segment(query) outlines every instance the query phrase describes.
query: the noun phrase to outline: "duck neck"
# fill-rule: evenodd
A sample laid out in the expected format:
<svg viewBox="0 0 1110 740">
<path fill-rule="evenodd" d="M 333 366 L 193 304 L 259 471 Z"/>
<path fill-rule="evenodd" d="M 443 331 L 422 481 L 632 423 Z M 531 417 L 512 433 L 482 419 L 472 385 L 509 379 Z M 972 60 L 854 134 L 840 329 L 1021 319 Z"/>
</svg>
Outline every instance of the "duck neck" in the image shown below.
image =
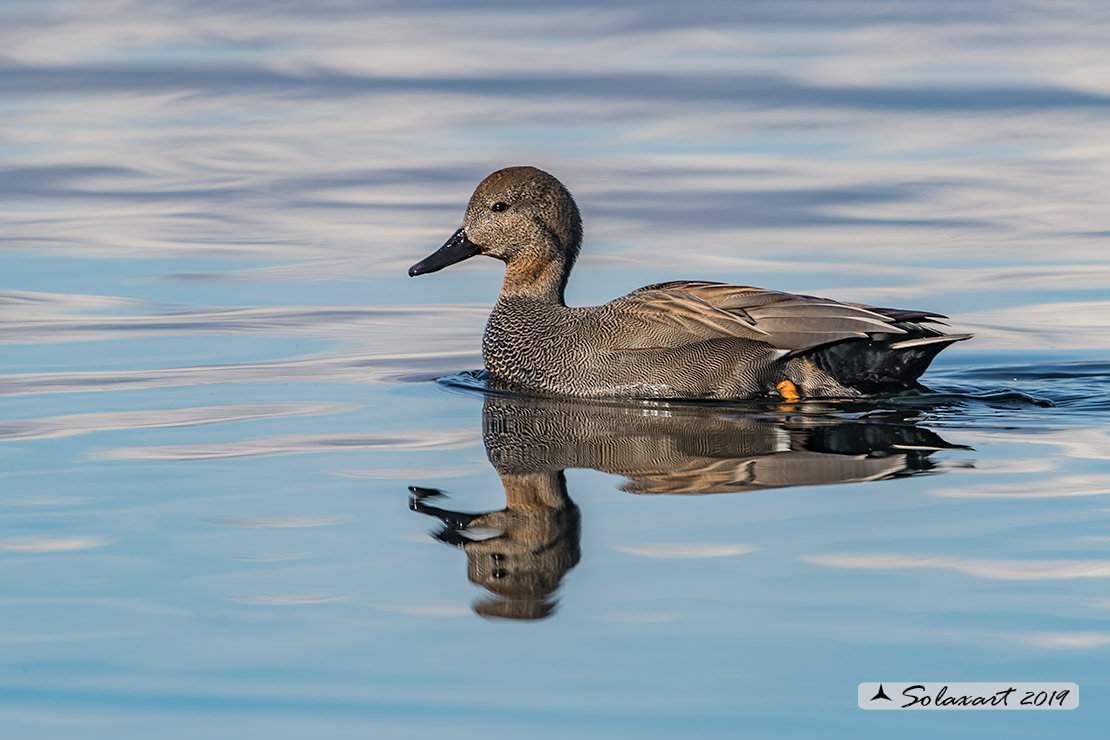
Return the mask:
<svg viewBox="0 0 1110 740">
<path fill-rule="evenodd" d="M 573 261 L 562 255 L 554 259 L 542 259 L 538 257 L 521 255 L 507 262 L 505 276 L 501 293 L 502 298 L 520 297 L 565 306 L 564 292 Z"/>
</svg>

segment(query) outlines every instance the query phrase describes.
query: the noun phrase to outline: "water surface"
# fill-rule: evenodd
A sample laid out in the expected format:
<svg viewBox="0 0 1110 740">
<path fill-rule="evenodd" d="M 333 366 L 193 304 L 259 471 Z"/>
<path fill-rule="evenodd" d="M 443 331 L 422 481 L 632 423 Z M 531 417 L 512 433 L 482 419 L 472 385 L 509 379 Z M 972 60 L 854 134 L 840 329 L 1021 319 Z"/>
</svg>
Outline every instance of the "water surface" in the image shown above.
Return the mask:
<svg viewBox="0 0 1110 740">
<path fill-rule="evenodd" d="M 1100 737 L 1107 723 L 1110 592 L 1110 268 L 1104 186 L 1110 176 L 1107 10 L 1102 3 L 666 3 L 566 4 L 551 10 L 507 4 L 121 2 L 9 2 L 0 12 L 0 579 L 0 719 L 9 737 L 553 737 L 934 737 L 941 734 Z M 481 328 L 500 283 L 500 265 L 478 259 L 414 281 L 404 271 L 454 232 L 472 187 L 491 170 L 515 163 L 545 167 L 570 186 L 586 218 L 587 243 L 567 298 L 581 306 L 668 278 L 710 279 L 942 312 L 976 339 L 945 351 L 925 379 L 931 392 L 852 404 L 567 404 L 485 392 L 478 370 Z M 1081 685 L 1076 712 L 867 714 L 855 707 L 856 684 L 875 680 L 1070 681 Z"/>
</svg>

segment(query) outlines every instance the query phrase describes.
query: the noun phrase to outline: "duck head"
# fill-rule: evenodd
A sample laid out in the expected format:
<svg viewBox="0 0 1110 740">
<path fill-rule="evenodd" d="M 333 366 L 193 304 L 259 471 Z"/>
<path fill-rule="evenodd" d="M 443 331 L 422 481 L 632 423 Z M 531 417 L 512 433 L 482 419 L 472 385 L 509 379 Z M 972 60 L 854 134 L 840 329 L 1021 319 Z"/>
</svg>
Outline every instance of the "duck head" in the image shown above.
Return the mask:
<svg viewBox="0 0 1110 740">
<path fill-rule="evenodd" d="M 462 225 L 440 249 L 409 269 L 410 277 L 433 272 L 478 254 L 494 257 L 507 263 L 506 289 L 557 289 L 560 294 L 580 248 L 582 235 L 581 216 L 569 191 L 552 175 L 533 167 L 522 166 L 503 169 L 490 175 L 479 184 L 469 202 Z"/>
</svg>

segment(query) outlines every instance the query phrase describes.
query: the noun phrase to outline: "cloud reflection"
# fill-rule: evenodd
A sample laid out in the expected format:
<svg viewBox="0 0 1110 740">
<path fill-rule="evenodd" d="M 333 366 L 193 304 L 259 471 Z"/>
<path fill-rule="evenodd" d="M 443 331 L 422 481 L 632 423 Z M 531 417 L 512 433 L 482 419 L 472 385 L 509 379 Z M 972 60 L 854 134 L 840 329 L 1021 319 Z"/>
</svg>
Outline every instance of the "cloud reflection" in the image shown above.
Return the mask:
<svg viewBox="0 0 1110 740">
<path fill-rule="evenodd" d="M 399 432 L 338 435 L 296 435 L 240 440 L 227 442 L 169 446 L 121 447 L 102 450 L 93 455 L 100 460 L 169 461 L 234 459 L 330 452 L 361 451 L 383 451 L 392 452 L 441 450 L 468 447 L 478 442 L 477 434 L 469 430 L 427 430 L 409 433 Z"/>
<path fill-rule="evenodd" d="M 33 373 L 16 373 L 0 375 L 0 396 L 33 394 L 138 390 L 226 383 L 324 382 L 335 383 L 383 383 L 415 378 L 426 381 L 481 362 L 480 354 L 472 349 L 464 352 L 434 352 L 392 355 L 375 352 L 306 355 L 287 359 L 218 365 L 111 371 L 76 371 Z"/>
<path fill-rule="evenodd" d="M 106 431 L 196 426 L 295 416 L 306 416 L 341 413 L 360 408 L 354 404 L 303 402 L 299 403 L 267 403 L 161 409 L 146 409 L 138 411 L 79 414 L 0 422 L 0 441 L 25 441 L 39 439 L 54 439 Z"/>
<path fill-rule="evenodd" d="M 1084 650 L 1098 648 L 1110 645 L 1110 633 L 1102 632 L 1041 632 L 1022 635 L 1018 638 L 1021 642 L 1038 647 Z"/>
<path fill-rule="evenodd" d="M 176 312 L 143 315 L 47 314 L 41 311 L 0 325 L 0 342 L 66 342 L 168 335 L 206 335 L 265 333 L 277 333 L 285 335 L 308 334 L 317 337 L 341 338 L 369 344 L 406 327 L 418 334 L 427 335 L 433 331 L 443 332 L 443 317 L 448 316 L 451 323 L 481 327 L 488 313 L 487 306 L 433 306 L 301 307 L 297 306 L 207 309 L 199 308 Z M 73 301 L 84 308 L 87 303 Z"/>
<path fill-rule="evenodd" d="M 668 543 L 662 542 L 642 545 L 628 546 L 615 546 L 616 550 L 634 555 L 651 558 L 676 559 L 694 559 L 728 557 L 757 551 L 759 548 L 744 544 L 684 543 Z"/>
<path fill-rule="evenodd" d="M 1110 561 L 1058 560 L 998 560 L 886 553 L 871 554 L 835 554 L 802 556 L 802 560 L 813 564 L 856 569 L 890 570 L 920 568 L 946 569 L 980 577 L 1001 580 L 1066 580 L 1082 578 L 1110 578 Z"/>
<path fill-rule="evenodd" d="M 828 288 L 881 263 L 893 268 L 889 278 L 849 297 L 877 301 L 884 291 L 937 292 L 964 269 L 1015 267 L 1044 275 L 1046 242 L 1076 280 L 1099 266 L 1104 207 L 1097 193 L 1110 159 L 1101 128 L 1110 97 L 1102 34 L 1091 8 L 1010 7 L 998 2 L 917 10 L 906 4 L 806 3 L 804 30 L 798 30 L 798 9 L 764 1 L 728 6 L 617 3 L 602 9 L 577 3 L 539 10 L 498 3 L 475 8 L 434 2 L 392 6 L 328 3 L 308 13 L 290 4 L 277 6 L 123 0 L 108 17 L 69 1 L 27 5 L 4 19 L 1 86 L 18 104 L 5 111 L 5 133 L 17 154 L 0 174 L 0 193 L 21 207 L 4 212 L 2 245 L 92 256 L 246 257 L 272 263 L 229 272 L 239 278 L 308 280 L 396 274 L 456 224 L 470 187 L 492 168 L 526 159 L 555 170 L 581 195 L 596 256 L 636 250 L 645 265 L 670 255 L 686 266 L 724 269 L 725 280 L 741 280 L 749 270 L 734 257 L 770 258 L 785 275 L 816 258 Z M 1006 255 L 988 266 L 966 264 L 969 252 Z M 975 292 L 1012 290 L 1014 286 L 976 279 Z M 1064 292 L 1073 289 L 1062 276 L 1045 278 Z M 697 250 L 677 249 L 695 236 Z"/>
<path fill-rule="evenodd" d="M 934 491 L 934 495 L 949 498 L 1027 499 L 1105 495 L 1110 494 L 1110 475 L 1091 474 L 1087 475 L 1060 476 L 1046 480 L 943 489 Z"/>
<path fill-rule="evenodd" d="M 65 552 L 93 549 L 107 546 L 114 543 L 114 539 L 102 537 L 86 536 L 73 536 L 71 537 L 29 537 L 0 540 L 0 550 L 17 552 L 40 553 Z"/>
<path fill-rule="evenodd" d="M 1050 446 L 1057 448 L 1057 454 L 1066 458 L 1097 460 L 1110 460 L 1110 428 L 1074 426 L 1041 426 L 1022 429 L 992 429 L 988 432 L 973 430 L 963 432 L 964 438 L 971 444 L 980 444 L 988 441 Z"/>
</svg>

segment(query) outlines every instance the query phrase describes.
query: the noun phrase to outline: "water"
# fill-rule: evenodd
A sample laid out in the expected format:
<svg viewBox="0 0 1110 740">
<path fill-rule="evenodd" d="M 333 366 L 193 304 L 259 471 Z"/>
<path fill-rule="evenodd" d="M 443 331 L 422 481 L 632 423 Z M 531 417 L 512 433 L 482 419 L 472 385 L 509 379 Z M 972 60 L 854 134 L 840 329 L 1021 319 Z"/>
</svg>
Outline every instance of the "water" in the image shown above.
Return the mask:
<svg viewBox="0 0 1110 740">
<path fill-rule="evenodd" d="M 608 737 L 1102 736 L 1107 721 L 1110 579 L 1110 305 L 1105 184 L 1110 173 L 1105 5 L 1098 3 L 640 3 L 529 8 L 515 4 L 178 2 L 7 3 L 0 12 L 0 193 L 0 720 L 6 737 Z M 925 379 L 933 391 L 861 404 L 627 405 L 558 403 L 483 392 L 479 333 L 500 281 L 499 265 L 479 259 L 414 281 L 404 271 L 454 232 L 472 187 L 495 167 L 529 163 L 551 170 L 574 190 L 586 219 L 587 245 L 567 298 L 591 305 L 653 281 L 706 278 L 942 312 L 977 339 L 946 350 Z M 857 683 L 876 680 L 1073 681 L 1082 689 L 1079 710 L 1053 713 L 865 713 L 854 706 Z"/>
</svg>

